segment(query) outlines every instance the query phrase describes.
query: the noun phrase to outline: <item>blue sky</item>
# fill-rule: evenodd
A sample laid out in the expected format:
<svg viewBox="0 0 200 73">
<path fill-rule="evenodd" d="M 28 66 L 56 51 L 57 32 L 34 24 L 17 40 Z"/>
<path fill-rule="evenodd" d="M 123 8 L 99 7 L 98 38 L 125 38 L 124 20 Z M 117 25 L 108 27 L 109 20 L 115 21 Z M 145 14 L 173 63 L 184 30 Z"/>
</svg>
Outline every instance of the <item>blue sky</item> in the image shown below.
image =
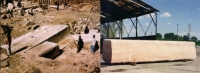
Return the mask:
<svg viewBox="0 0 200 73">
<path fill-rule="evenodd" d="M 164 35 L 164 33 L 173 32 L 173 33 L 177 33 L 177 24 L 179 24 L 179 35 L 187 35 L 188 29 L 188 24 L 191 24 L 191 36 L 196 36 L 200 41 L 200 0 L 141 0 L 159 10 L 160 12 L 157 13 L 158 19 L 158 33 L 160 33 Z M 150 23 L 151 19 L 149 15 L 145 15 L 140 17 L 139 16 L 139 20 L 145 31 Z M 127 30 L 130 31 L 132 25 L 130 20 L 129 19 L 125 19 L 124 22 L 125 25 Z M 147 31 L 147 35 L 155 34 L 155 28 L 153 23 L 152 22 L 148 32 Z M 144 35 L 143 31 L 140 26 L 141 25 L 138 25 L 139 31 L 138 29 L 138 34 L 139 36 L 143 36 Z M 135 36 L 135 30 L 132 30 L 131 35 L 131 36 Z M 123 35 L 126 36 L 126 34 Z"/>
</svg>

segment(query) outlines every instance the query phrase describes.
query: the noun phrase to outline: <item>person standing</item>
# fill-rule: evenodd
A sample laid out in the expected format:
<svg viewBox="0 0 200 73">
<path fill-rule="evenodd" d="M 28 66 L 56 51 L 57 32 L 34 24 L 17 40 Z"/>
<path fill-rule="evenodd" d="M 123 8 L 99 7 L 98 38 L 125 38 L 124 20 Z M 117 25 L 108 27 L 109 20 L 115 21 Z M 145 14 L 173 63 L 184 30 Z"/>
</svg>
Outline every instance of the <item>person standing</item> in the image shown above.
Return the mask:
<svg viewBox="0 0 200 73">
<path fill-rule="evenodd" d="M 86 27 L 84 31 L 85 34 L 88 34 L 89 33 L 89 29 L 87 25 L 86 26 Z"/>
<path fill-rule="evenodd" d="M 18 0 L 18 2 L 17 6 L 21 8 L 21 0 Z"/>
<path fill-rule="evenodd" d="M 93 35 L 93 38 L 92 43 L 90 49 L 92 53 L 94 53 L 96 41 L 95 35 Z"/>
<path fill-rule="evenodd" d="M 81 37 L 82 36 L 79 36 L 78 45 L 77 53 L 79 53 L 82 49 L 84 45 L 84 43 Z"/>
<path fill-rule="evenodd" d="M 59 4 L 58 0 L 55 2 L 55 4 L 57 7 L 57 12 L 59 9 Z"/>
<path fill-rule="evenodd" d="M 5 25 L 1 25 L 1 26 L 3 29 L 5 36 L 6 34 L 8 47 L 7 52 L 8 56 L 12 55 L 11 54 L 11 45 L 12 39 L 11 35 L 12 29 L 14 27 L 12 27 L 7 24 Z"/>
</svg>

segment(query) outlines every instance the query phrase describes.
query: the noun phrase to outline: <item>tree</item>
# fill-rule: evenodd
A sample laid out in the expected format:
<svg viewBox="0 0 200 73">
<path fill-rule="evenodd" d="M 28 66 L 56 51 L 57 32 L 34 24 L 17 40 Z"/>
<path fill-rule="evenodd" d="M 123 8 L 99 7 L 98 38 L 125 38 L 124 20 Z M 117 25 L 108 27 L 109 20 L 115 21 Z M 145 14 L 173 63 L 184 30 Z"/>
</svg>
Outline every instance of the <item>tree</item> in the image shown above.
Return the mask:
<svg viewBox="0 0 200 73">
<path fill-rule="evenodd" d="M 184 41 L 189 41 L 189 37 L 186 35 L 184 35 L 182 39 Z"/>
<path fill-rule="evenodd" d="M 156 33 L 156 39 L 158 40 L 162 40 L 162 35 L 160 33 Z"/>
<path fill-rule="evenodd" d="M 178 40 L 179 36 L 178 35 L 174 35 L 173 41 L 174 40 Z"/>
<path fill-rule="evenodd" d="M 191 39 L 191 41 L 197 41 L 198 39 L 194 36 L 192 36 Z"/>
<path fill-rule="evenodd" d="M 183 38 L 183 36 L 178 36 L 178 40 L 182 40 Z"/>
<path fill-rule="evenodd" d="M 164 35 L 164 39 L 167 40 L 175 40 L 175 38 L 174 33 L 165 33 Z"/>
</svg>

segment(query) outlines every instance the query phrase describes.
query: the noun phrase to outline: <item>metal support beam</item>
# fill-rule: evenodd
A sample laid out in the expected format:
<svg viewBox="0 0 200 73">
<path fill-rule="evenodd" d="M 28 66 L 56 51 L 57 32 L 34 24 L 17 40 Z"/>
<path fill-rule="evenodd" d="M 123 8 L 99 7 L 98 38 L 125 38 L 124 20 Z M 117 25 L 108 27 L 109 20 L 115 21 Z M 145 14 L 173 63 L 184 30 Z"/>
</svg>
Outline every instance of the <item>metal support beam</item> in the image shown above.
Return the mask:
<svg viewBox="0 0 200 73">
<path fill-rule="evenodd" d="M 138 22 L 138 17 L 136 17 L 136 39 L 138 36 L 138 32 L 137 28 Z"/>
<path fill-rule="evenodd" d="M 119 24 L 120 23 L 115 22 L 117 25 L 119 29 L 119 37 L 121 40 L 121 36 L 122 32 L 121 34 L 121 28 Z"/>
<path fill-rule="evenodd" d="M 130 19 L 133 25 L 130 30 L 128 34 L 128 38 L 133 27 L 134 26 L 136 30 L 136 26 L 135 23 L 134 25 L 135 21 L 133 22 L 131 18 Z"/>
<path fill-rule="evenodd" d="M 108 32 L 107 37 L 107 38 L 111 37 L 109 36 L 110 32 L 109 34 L 110 28 L 109 29 L 110 25 L 110 24 L 107 23 L 108 27 L 107 34 Z"/>
<path fill-rule="evenodd" d="M 155 33 L 156 36 L 157 32 L 157 13 L 155 13 L 156 17 L 156 21 L 155 28 L 156 26 Z"/>
</svg>

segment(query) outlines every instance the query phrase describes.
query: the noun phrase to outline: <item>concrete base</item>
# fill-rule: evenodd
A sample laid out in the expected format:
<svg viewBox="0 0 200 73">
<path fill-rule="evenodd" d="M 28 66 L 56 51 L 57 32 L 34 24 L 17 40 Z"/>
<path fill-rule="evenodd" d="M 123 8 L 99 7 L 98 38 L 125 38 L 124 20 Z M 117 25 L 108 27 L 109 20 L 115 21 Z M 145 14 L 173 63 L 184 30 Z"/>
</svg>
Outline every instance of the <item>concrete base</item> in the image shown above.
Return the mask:
<svg viewBox="0 0 200 73">
<path fill-rule="evenodd" d="M 196 57 L 196 51 L 194 42 L 173 41 L 159 41 L 141 40 L 125 40 L 109 39 L 105 39 L 103 43 L 103 48 L 102 52 L 104 61 L 108 63 L 115 63 L 132 62 L 141 62 L 158 61 L 167 60 L 171 61 L 174 60 L 191 59 L 195 59 Z"/>
</svg>

